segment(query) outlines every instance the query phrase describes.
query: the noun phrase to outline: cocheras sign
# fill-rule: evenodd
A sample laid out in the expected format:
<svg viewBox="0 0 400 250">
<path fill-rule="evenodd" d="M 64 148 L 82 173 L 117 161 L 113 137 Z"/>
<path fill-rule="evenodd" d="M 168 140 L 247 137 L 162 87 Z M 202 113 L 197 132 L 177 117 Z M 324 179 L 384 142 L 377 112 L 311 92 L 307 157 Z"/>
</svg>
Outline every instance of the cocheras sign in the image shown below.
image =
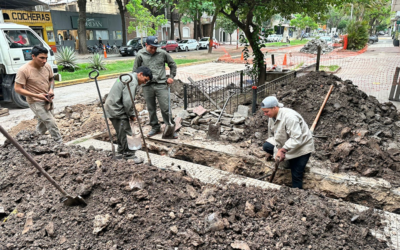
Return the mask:
<svg viewBox="0 0 400 250">
<path fill-rule="evenodd" d="M 40 12 L 28 11 L 8 10 L 2 10 L 4 19 L 4 21 L 14 22 L 18 23 L 23 22 L 42 22 L 40 23 L 47 22 L 51 22 L 51 14 L 48 12 Z"/>
</svg>

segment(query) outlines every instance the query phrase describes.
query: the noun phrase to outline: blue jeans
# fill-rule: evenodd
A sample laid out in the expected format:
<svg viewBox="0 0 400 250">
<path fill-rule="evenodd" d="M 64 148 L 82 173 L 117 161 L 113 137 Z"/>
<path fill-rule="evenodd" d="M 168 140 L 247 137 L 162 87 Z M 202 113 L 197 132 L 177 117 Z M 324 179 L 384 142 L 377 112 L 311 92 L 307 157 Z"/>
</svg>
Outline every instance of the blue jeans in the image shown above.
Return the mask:
<svg viewBox="0 0 400 250">
<path fill-rule="evenodd" d="M 291 170 L 292 178 L 292 188 L 297 188 L 302 189 L 303 183 L 303 178 L 305 167 L 310 157 L 311 153 L 298 157 L 293 159 L 288 160 L 289 165 Z M 263 146 L 263 150 L 268 153 L 272 155 L 273 155 L 275 146 L 268 142 L 265 142 Z"/>
</svg>

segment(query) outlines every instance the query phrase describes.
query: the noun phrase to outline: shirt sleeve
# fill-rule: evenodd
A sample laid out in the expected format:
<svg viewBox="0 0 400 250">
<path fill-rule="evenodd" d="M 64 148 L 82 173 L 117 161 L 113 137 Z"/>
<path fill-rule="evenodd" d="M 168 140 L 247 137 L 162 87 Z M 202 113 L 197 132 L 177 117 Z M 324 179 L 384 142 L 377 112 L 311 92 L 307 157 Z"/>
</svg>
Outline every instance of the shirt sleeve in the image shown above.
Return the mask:
<svg viewBox="0 0 400 250">
<path fill-rule="evenodd" d="M 166 52 L 165 51 L 166 56 L 166 60 L 168 65 L 170 69 L 170 78 L 174 78 L 176 76 L 177 70 L 177 66 L 175 62 L 170 55 Z"/>
<path fill-rule="evenodd" d="M 53 70 L 50 64 L 47 63 L 46 65 L 48 70 L 49 70 L 49 77 L 51 80 L 54 76 Z"/>
<path fill-rule="evenodd" d="M 15 83 L 23 85 L 27 84 L 26 83 L 26 76 L 25 71 L 21 70 L 18 70 L 16 75 L 15 82 Z"/>
<path fill-rule="evenodd" d="M 299 147 L 304 143 L 305 135 L 302 134 L 301 126 L 301 122 L 297 119 L 290 118 L 285 121 L 286 132 L 289 136 L 289 138 L 282 147 L 288 151 L 289 151 L 293 150 Z"/>
<path fill-rule="evenodd" d="M 133 107 L 132 101 L 127 87 L 125 87 L 123 91 L 123 104 L 125 112 L 128 117 L 135 116 L 135 113 Z M 131 91 L 133 99 L 135 99 L 136 90 L 137 84 L 136 84 L 132 81 L 129 86 L 130 86 Z"/>
<path fill-rule="evenodd" d="M 138 54 L 135 59 L 133 68 L 132 72 L 136 72 L 137 68 L 141 66 L 143 65 L 141 65 L 142 63 L 142 59 L 140 55 L 141 54 Z"/>
</svg>

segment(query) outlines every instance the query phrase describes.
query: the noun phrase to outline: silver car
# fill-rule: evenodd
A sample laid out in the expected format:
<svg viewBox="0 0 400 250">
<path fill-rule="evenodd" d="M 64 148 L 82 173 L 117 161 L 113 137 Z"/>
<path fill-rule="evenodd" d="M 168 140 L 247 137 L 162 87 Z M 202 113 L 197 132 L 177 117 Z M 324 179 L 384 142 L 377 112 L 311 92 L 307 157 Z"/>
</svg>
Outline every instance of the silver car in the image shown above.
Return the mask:
<svg viewBox="0 0 400 250">
<path fill-rule="evenodd" d="M 199 50 L 199 43 L 194 39 L 185 39 L 187 40 L 182 40 L 178 43 L 179 49 L 179 50 L 184 51 L 195 50 Z"/>
</svg>

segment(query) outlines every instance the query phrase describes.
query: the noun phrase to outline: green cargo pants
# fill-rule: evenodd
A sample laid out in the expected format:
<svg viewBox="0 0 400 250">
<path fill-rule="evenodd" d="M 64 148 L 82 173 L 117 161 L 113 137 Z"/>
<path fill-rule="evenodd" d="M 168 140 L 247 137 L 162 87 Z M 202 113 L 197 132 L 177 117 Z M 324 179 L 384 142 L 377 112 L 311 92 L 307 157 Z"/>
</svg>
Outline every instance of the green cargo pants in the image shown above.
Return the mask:
<svg viewBox="0 0 400 250">
<path fill-rule="evenodd" d="M 160 124 L 158 123 L 157 112 L 156 97 L 162 114 L 163 120 L 165 124 L 169 124 L 169 120 L 168 116 L 169 112 L 168 99 L 168 87 L 166 83 L 161 84 L 159 83 L 148 83 L 143 86 L 143 91 L 147 106 L 148 112 L 149 112 L 150 122 L 152 129 L 160 130 Z M 171 121 L 174 125 L 172 118 L 172 114 L 171 113 Z"/>
<path fill-rule="evenodd" d="M 126 136 L 128 136 L 126 135 L 132 136 L 132 132 L 128 117 L 127 119 L 110 118 L 110 119 L 112 124 L 117 134 L 117 146 L 118 144 L 117 152 L 120 154 L 127 155 L 125 156 L 135 155 L 136 151 L 132 150 L 129 149 Z"/>
<path fill-rule="evenodd" d="M 41 134 L 45 134 L 46 130 L 47 132 L 48 130 L 51 136 L 55 141 L 60 143 L 63 142 L 60 132 L 56 124 L 53 112 L 53 110 L 50 111 L 45 108 L 45 102 L 37 102 L 29 104 L 28 104 L 30 108 L 33 112 L 37 118 L 38 122 L 36 128 L 37 131 Z"/>
</svg>

